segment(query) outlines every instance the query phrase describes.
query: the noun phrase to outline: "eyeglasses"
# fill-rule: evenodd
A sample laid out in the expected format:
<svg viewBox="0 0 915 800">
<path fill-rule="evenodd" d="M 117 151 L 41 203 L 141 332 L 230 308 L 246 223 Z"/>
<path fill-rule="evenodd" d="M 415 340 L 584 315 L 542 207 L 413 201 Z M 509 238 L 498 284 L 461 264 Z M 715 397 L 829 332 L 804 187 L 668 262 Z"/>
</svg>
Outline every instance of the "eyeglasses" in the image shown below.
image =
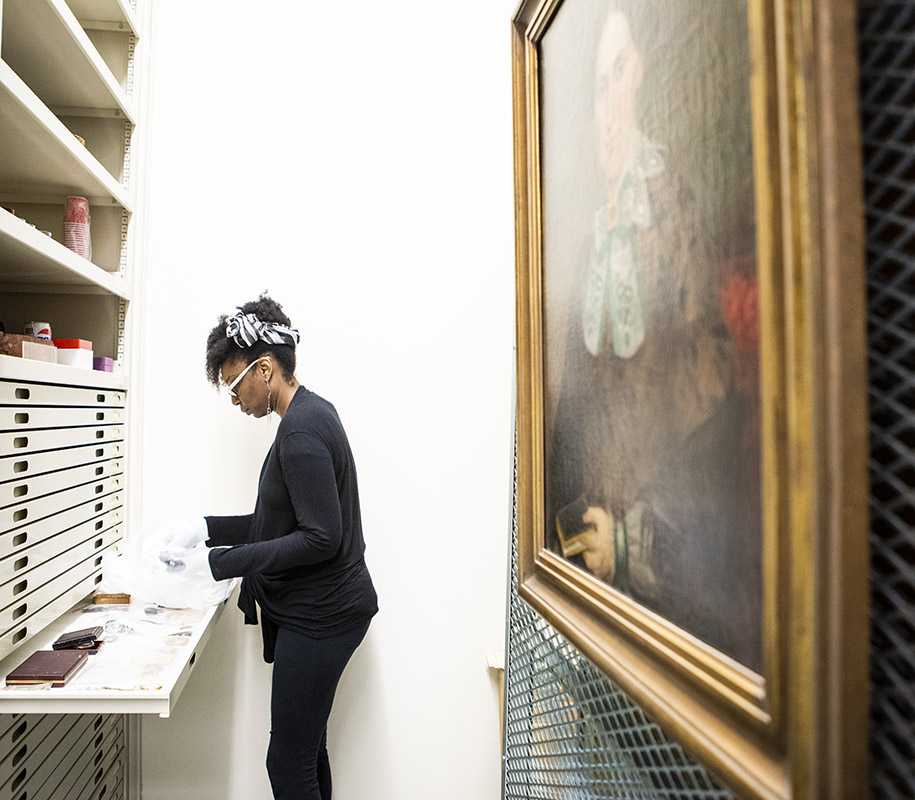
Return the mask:
<svg viewBox="0 0 915 800">
<path fill-rule="evenodd" d="M 260 359 L 256 359 L 249 363 L 246 367 L 232 382 L 233 383 L 227 385 L 227 390 L 230 396 L 238 398 L 238 396 L 235 390 L 236 386 L 238 385 L 245 375 Z"/>
</svg>

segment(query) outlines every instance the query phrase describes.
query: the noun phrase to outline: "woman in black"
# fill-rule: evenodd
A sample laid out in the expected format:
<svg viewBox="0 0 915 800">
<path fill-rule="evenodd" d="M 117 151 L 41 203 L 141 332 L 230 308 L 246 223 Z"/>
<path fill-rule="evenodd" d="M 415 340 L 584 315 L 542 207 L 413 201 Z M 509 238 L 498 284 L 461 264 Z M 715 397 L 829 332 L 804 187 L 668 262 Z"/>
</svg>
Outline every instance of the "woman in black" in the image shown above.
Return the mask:
<svg viewBox="0 0 915 800">
<path fill-rule="evenodd" d="M 226 384 L 233 403 L 245 413 L 258 418 L 274 413 L 282 419 L 261 471 L 255 508 L 251 516 L 207 517 L 209 566 L 215 580 L 243 577 L 238 604 L 248 624 L 258 624 L 256 607 L 260 605 L 265 661 L 274 664 L 271 706 L 271 734 L 266 763 L 275 799 L 331 800 L 331 777 L 326 745 L 326 726 L 339 678 L 377 611 L 377 598 L 366 564 L 355 465 L 345 432 L 333 405 L 299 384 L 295 377 L 295 346 L 300 338 L 277 302 L 265 296 L 241 306 L 235 317 L 221 317 L 207 338 L 206 373 L 213 385 Z"/>
</svg>

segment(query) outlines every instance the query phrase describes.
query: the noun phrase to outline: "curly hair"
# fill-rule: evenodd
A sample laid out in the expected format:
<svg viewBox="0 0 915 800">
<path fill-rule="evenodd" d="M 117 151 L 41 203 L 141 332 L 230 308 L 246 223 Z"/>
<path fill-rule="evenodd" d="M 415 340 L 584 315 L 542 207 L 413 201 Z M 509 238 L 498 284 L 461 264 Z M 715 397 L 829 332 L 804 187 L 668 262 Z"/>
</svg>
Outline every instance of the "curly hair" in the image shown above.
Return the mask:
<svg viewBox="0 0 915 800">
<path fill-rule="evenodd" d="M 295 346 L 283 344 L 272 344 L 259 340 L 249 347 L 242 347 L 226 335 L 226 326 L 230 317 L 224 314 L 219 317 L 216 325 L 208 335 L 206 349 L 206 374 L 210 383 L 218 388 L 221 378 L 221 369 L 226 362 L 237 360 L 252 361 L 266 354 L 270 355 L 280 366 L 284 380 L 291 382 L 294 375 L 296 364 Z M 291 327 L 291 322 L 279 303 L 263 293 L 258 298 L 237 307 L 242 314 L 253 314 L 263 322 L 272 322 Z"/>
</svg>

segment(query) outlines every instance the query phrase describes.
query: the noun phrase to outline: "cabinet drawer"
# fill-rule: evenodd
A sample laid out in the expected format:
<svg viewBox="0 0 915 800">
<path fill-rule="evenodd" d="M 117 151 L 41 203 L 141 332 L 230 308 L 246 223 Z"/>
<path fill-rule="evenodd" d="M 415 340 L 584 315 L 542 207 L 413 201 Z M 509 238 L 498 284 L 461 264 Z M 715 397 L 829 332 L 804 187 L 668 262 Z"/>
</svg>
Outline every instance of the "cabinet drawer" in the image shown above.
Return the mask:
<svg viewBox="0 0 915 800">
<path fill-rule="evenodd" d="M 96 585 L 102 581 L 97 557 L 87 559 L 30 594 L 22 603 L 14 604 L 0 612 L 0 631 L 4 631 L 0 637 L 0 656 L 4 656 L 17 646 L 40 631 L 64 613 L 77 602 L 91 593 Z"/>
<path fill-rule="evenodd" d="M 4 758 L 0 762 L 0 785 L 6 784 L 12 777 L 18 773 L 25 764 L 27 757 L 41 742 L 49 737 L 52 731 L 62 719 L 62 715 L 28 715 L 0 741 L 0 753 L 4 753 Z M 0 680 L 6 679 L 4 675 L 0 675 Z M 0 799 L 4 794 L 0 792 Z"/>
<path fill-rule="evenodd" d="M 30 587 L 40 585 L 49 578 L 98 551 L 102 551 L 122 537 L 122 524 L 95 533 L 90 526 L 81 526 L 59 534 L 0 561 L 0 608 L 15 600 Z"/>
<path fill-rule="evenodd" d="M 0 753 L 4 753 L 8 751 L 10 744 L 4 744 L 5 738 L 14 728 L 18 726 L 22 716 L 21 714 L 0 714 Z"/>
<path fill-rule="evenodd" d="M 0 558 L 5 558 L 14 554 L 18 557 L 29 547 L 67 530 L 78 527 L 84 530 L 87 538 L 119 523 L 123 517 L 122 510 L 123 497 L 121 493 L 116 493 L 94 502 L 84 503 L 53 516 L 23 526 L 0 535 Z"/>
<path fill-rule="evenodd" d="M 124 425 L 107 425 L 103 426 L 68 428 L 53 430 L 32 430 L 16 432 L 0 431 L 0 453 L 9 454 L 19 457 L 30 453 L 91 444 L 100 444 L 124 439 Z"/>
<path fill-rule="evenodd" d="M 95 548 L 93 543 L 97 540 L 89 540 L 65 552 L 54 556 L 24 575 L 15 577 L 0 586 L 0 630 L 6 630 L 35 609 L 54 597 L 47 597 L 44 589 L 59 577 L 90 561 L 96 569 L 101 567 L 101 557 L 105 547 Z M 113 542 L 113 536 L 102 537 Z"/>
<path fill-rule="evenodd" d="M 23 526 L 28 522 L 37 521 L 93 499 L 99 500 L 104 496 L 122 489 L 124 482 L 123 476 L 117 475 L 99 481 L 66 489 L 53 494 L 0 509 L 0 533 Z"/>
<path fill-rule="evenodd" d="M 82 406 L 91 407 L 100 406 L 125 406 L 126 394 L 125 390 L 83 388 L 79 387 L 0 380 L 0 405 Z"/>
<path fill-rule="evenodd" d="M 69 427 L 82 427 L 122 423 L 125 417 L 125 409 L 117 408 L 47 407 L 43 406 L 27 407 L 28 408 L 0 406 L 0 430 L 11 431 Z"/>
<path fill-rule="evenodd" d="M 21 800 L 24 791 L 28 800 L 36 800 L 40 797 L 53 800 L 54 791 L 80 758 L 91 752 L 90 746 L 93 741 L 96 724 L 101 725 L 104 719 L 103 715 L 65 715 L 54 730 L 63 734 L 51 752 L 30 749 L 28 760 L 22 763 L 22 768 L 15 772 L 15 779 L 0 789 L 0 800 Z M 67 797 L 66 792 L 57 797 Z"/>
<path fill-rule="evenodd" d="M 59 450 L 28 454 L 16 454 L 0 458 L 0 482 L 20 480 L 41 474 L 120 457 L 124 455 L 125 445 L 121 442 L 108 442 L 100 445 L 86 445 Z"/>
<path fill-rule="evenodd" d="M 53 756 L 56 749 L 76 722 L 61 715 L 46 715 L 39 721 L 22 741 L 12 749 L 8 757 L 0 765 L 0 800 L 15 800 L 17 793 L 27 789 L 29 779 L 43 759 Z"/>
<path fill-rule="evenodd" d="M 116 724 L 110 732 L 105 736 L 102 746 L 96 750 L 91 769 L 85 779 L 85 784 L 81 793 L 76 796 L 76 800 L 106 800 L 113 791 L 121 782 L 124 771 L 124 737 L 123 726 Z M 75 785 L 80 785 L 85 778 L 81 775 Z"/>
<path fill-rule="evenodd" d="M 15 481 L 0 483 L 0 507 L 21 503 L 55 493 L 72 486 L 77 486 L 121 474 L 123 470 L 123 459 L 115 459 L 84 465 Z"/>
</svg>

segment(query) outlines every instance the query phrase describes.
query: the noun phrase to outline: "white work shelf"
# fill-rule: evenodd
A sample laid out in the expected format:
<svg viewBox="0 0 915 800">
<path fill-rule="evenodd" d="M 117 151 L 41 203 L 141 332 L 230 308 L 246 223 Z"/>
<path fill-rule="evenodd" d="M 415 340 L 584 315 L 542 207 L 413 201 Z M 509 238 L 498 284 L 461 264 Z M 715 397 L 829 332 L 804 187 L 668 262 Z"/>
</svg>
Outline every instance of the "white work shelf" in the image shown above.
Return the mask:
<svg viewBox="0 0 915 800">
<path fill-rule="evenodd" d="M 0 681 L 34 651 L 51 649 L 52 642 L 62 633 L 100 625 L 105 629 L 104 643 L 97 654 L 89 656 L 87 664 L 65 687 L 55 688 L 48 685 L 26 686 L 1 686 L 0 691 L 0 714 L 157 714 L 164 719 L 170 715 L 228 601 L 203 610 L 161 608 L 154 604 L 132 601 L 129 606 L 81 604 L 0 662 Z"/>
<path fill-rule="evenodd" d="M 104 28 L 132 33 L 138 38 L 141 34 L 136 16 L 133 9 L 126 0 L 67 0 L 68 5 L 82 26 L 89 29 L 99 29 Z"/>
<path fill-rule="evenodd" d="M 4 0 L 1 57 L 49 108 L 75 114 L 78 109 L 91 110 L 96 113 L 104 109 L 113 116 L 122 116 L 135 124 L 136 116 L 133 105 L 75 16 L 64 0 Z"/>
<path fill-rule="evenodd" d="M 125 299 L 129 299 L 129 288 L 126 280 L 118 274 L 107 272 L 12 214 L 0 209 L 0 282 L 9 290 L 16 288 L 27 288 L 31 291 L 60 291 L 62 287 L 91 291 L 100 290 Z"/>
<path fill-rule="evenodd" d="M 7 200 L 39 202 L 52 198 L 62 204 L 68 195 L 86 196 L 91 204 L 116 204 L 128 211 L 133 211 L 129 193 L 76 138 L 7 64 L 0 59 L 0 189 Z"/>
<path fill-rule="evenodd" d="M 126 375 L 95 370 L 84 369 L 67 365 L 44 362 L 30 359 L 0 355 L 0 379 L 39 383 L 44 383 L 93 388 L 118 389 L 125 389 L 127 385 Z"/>
</svg>

